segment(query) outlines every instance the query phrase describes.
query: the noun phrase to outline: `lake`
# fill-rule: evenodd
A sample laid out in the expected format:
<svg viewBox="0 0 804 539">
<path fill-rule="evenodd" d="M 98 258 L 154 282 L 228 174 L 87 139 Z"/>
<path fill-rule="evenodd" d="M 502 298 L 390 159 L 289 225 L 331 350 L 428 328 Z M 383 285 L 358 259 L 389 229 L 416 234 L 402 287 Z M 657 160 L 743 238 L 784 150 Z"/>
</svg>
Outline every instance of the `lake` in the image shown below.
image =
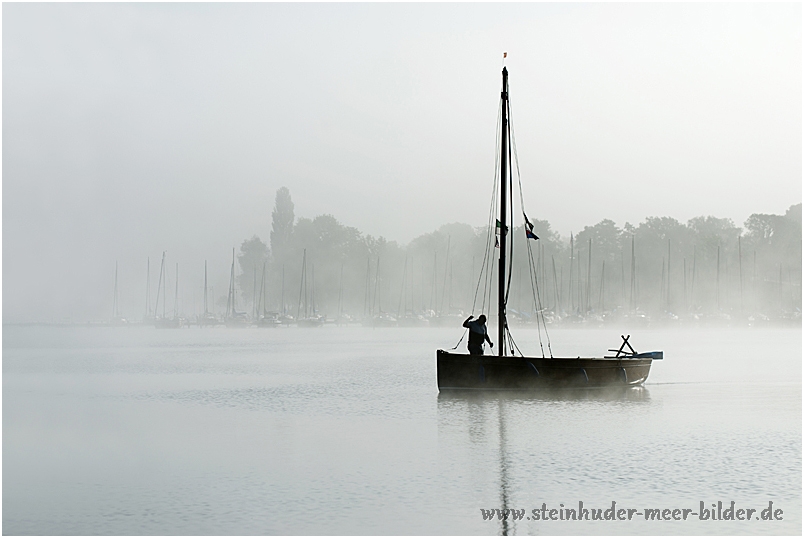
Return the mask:
<svg viewBox="0 0 804 539">
<path fill-rule="evenodd" d="M 655 361 L 645 387 L 610 391 L 588 390 L 541 393 L 439 393 L 436 385 L 435 350 L 455 346 L 463 329 L 344 328 L 202 329 L 157 330 L 150 327 L 3 327 L 3 531 L 5 535 L 247 534 L 429 534 L 602 534 L 802 534 L 801 329 L 697 329 L 632 331 L 631 343 L 640 351 L 664 350 L 664 361 Z M 552 349 L 557 356 L 598 355 L 620 344 L 620 329 L 552 329 Z M 737 509 L 755 509 L 751 520 L 702 520 L 698 515 L 674 520 L 672 510 L 727 508 L 733 500 Z M 578 509 L 581 502 L 586 509 L 634 509 L 631 520 L 560 520 L 566 508 Z M 513 329 L 519 348 L 534 356 L 539 350 L 539 336 L 534 329 Z M 779 519 L 755 520 L 771 501 Z M 524 510 L 522 518 L 501 520 L 502 510 Z M 645 509 L 659 509 L 659 518 L 644 519 Z"/>
</svg>

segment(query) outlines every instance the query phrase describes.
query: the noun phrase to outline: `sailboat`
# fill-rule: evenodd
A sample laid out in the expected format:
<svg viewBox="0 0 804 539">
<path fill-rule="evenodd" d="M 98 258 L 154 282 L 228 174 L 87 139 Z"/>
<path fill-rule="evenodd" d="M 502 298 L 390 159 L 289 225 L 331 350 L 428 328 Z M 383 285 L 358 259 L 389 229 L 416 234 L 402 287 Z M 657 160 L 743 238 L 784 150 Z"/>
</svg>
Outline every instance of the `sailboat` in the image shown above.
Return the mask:
<svg viewBox="0 0 804 539">
<path fill-rule="evenodd" d="M 342 262 L 341 268 L 338 301 L 338 314 L 335 320 L 335 324 L 338 326 L 348 325 L 352 321 L 352 317 L 344 310 L 344 288 L 343 284 L 344 270 L 344 266 Z"/>
<path fill-rule="evenodd" d="M 267 291 L 266 286 L 266 264 L 264 261 L 262 271 L 262 276 L 259 296 L 255 310 L 255 317 L 258 327 L 263 327 L 267 328 L 274 327 L 278 327 L 281 323 L 279 313 L 275 311 L 268 311 L 267 306 L 266 295 Z M 260 316 L 260 310 L 262 307 L 262 313 Z"/>
<path fill-rule="evenodd" d="M 469 389 L 517 390 L 563 387 L 633 386 L 642 384 L 648 377 L 653 360 L 663 359 L 663 351 L 637 353 L 629 342 L 630 336 L 622 336 L 623 342 L 613 355 L 601 357 L 553 357 L 549 339 L 548 344 L 549 356 L 545 355 L 543 345 L 541 357 L 526 356 L 520 351 L 509 330 L 507 319 L 507 301 L 510 284 L 510 262 L 506 258 L 508 247 L 513 256 L 513 234 L 508 238 L 509 231 L 514 231 L 513 207 L 509 217 L 508 210 L 509 195 L 513 206 L 513 171 L 510 163 L 512 152 L 516 156 L 515 144 L 512 138 L 507 66 L 502 69 L 502 86 L 500 107 L 499 176 L 499 214 L 496 228 L 493 222 L 489 222 L 489 235 L 495 230 L 500 231 L 488 252 L 499 250 L 497 275 L 498 325 L 496 356 L 472 355 L 439 349 L 436 353 L 438 390 Z M 524 233 L 532 269 L 533 265 L 529 241 L 538 240 L 525 213 L 520 180 L 520 202 L 525 224 L 521 228 Z M 491 255 L 486 269 L 488 277 L 492 277 Z M 534 303 L 538 306 L 538 288 L 534 289 Z M 481 278 L 489 284 L 492 280 L 484 276 L 481 267 Z"/>
<path fill-rule="evenodd" d="M 382 288 L 382 282 L 380 268 L 380 259 L 378 256 L 376 274 L 374 282 L 374 292 L 373 297 L 370 293 L 370 288 L 368 289 L 369 309 L 370 318 L 363 321 L 363 326 L 378 327 L 394 327 L 398 325 L 398 321 L 391 313 L 383 311 L 382 306 L 382 298 L 381 294 Z M 374 306 L 375 302 L 377 305 L 377 309 L 375 313 Z"/>
<path fill-rule="evenodd" d="M 408 306 L 408 283 L 410 279 L 408 279 L 408 259 L 406 255 L 402 279 L 402 284 L 398 309 L 396 319 L 397 317 L 398 326 L 403 327 L 421 327 L 429 325 L 429 320 L 422 315 L 415 312 L 413 308 L 413 298 Z"/>
<path fill-rule="evenodd" d="M 115 265 L 115 273 L 114 290 L 113 309 L 112 318 L 110 324 L 116 326 L 129 324 L 125 318 L 123 318 L 120 312 L 118 284 L 118 264 L 116 260 Z"/>
<path fill-rule="evenodd" d="M 315 278 L 314 265 L 312 269 L 312 285 L 310 288 L 310 293 L 308 298 L 307 281 L 306 249 L 304 249 L 303 256 L 302 271 L 299 300 L 297 312 L 297 323 L 298 327 L 318 327 L 323 326 L 324 321 L 324 317 L 317 313 L 315 306 Z"/>
<path fill-rule="evenodd" d="M 250 325 L 247 313 L 237 311 L 236 304 L 236 298 L 237 294 L 235 276 L 235 251 L 233 247 L 233 255 L 230 273 L 230 279 L 229 290 L 227 300 L 227 307 L 225 319 L 225 325 L 228 327 L 246 327 Z"/>
<path fill-rule="evenodd" d="M 151 300 L 150 293 L 151 289 L 150 284 L 150 258 L 147 256 L 146 288 L 146 292 L 145 311 L 142 322 L 144 324 L 152 324 L 155 319 L 155 311 L 152 311 L 151 304 Z"/>
<path fill-rule="evenodd" d="M 217 325 L 220 322 L 213 312 L 211 312 L 209 308 L 208 287 L 207 262 L 205 259 L 204 270 L 204 294 L 203 298 L 204 306 L 204 312 L 202 316 L 198 318 L 198 324 L 200 327 Z"/>
<path fill-rule="evenodd" d="M 162 301 L 163 311 L 161 317 L 157 316 L 154 320 L 154 324 L 157 329 L 171 329 L 181 327 L 181 322 L 178 316 L 178 263 L 176 269 L 176 295 L 174 301 L 174 311 L 172 319 L 166 316 L 166 303 L 167 271 L 165 264 L 166 251 L 163 251 L 161 267 L 160 268 L 160 277 L 157 291 L 155 311 L 158 312 L 160 290 L 162 294 Z"/>
</svg>

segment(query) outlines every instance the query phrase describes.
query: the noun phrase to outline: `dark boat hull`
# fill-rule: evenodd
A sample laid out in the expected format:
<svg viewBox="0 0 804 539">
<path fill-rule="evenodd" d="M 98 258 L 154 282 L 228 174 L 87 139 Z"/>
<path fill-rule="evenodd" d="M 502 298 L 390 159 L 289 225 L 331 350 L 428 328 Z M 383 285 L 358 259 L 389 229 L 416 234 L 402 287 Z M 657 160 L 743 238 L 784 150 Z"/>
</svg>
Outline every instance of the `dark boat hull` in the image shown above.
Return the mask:
<svg viewBox="0 0 804 539">
<path fill-rule="evenodd" d="M 437 376 L 439 389 L 524 390 L 546 388 L 580 388 L 640 385 L 647 379 L 652 362 L 652 358 L 548 358 L 481 356 L 453 353 L 437 350 Z"/>
</svg>

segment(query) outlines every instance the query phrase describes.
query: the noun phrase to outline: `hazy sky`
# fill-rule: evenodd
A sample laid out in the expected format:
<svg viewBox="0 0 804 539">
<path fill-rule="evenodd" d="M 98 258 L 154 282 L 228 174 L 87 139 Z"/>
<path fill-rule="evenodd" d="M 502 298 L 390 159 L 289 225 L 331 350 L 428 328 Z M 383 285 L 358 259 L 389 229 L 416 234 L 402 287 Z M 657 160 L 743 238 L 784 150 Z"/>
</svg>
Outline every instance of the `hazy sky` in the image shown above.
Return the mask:
<svg viewBox="0 0 804 539">
<path fill-rule="evenodd" d="M 146 255 L 155 266 L 166 248 L 169 263 L 181 262 L 184 277 L 200 290 L 204 259 L 209 258 L 216 290 L 226 291 L 230 249 L 255 233 L 267 241 L 275 191 L 289 186 L 299 217 L 331 213 L 345 224 L 404 243 L 449 221 L 485 224 L 494 169 L 495 131 L 503 51 L 507 51 L 514 124 L 527 206 L 532 217 L 549 220 L 563 236 L 606 218 L 636 224 L 648 216 L 672 216 L 684 221 L 699 214 L 733 218 L 739 226 L 751 212 L 781 213 L 802 199 L 802 13 L 800 4 L 4 4 L 3 11 L 3 312 L 6 320 L 104 317 L 110 315 L 115 260 L 120 260 L 124 315 L 142 316 Z"/>
</svg>

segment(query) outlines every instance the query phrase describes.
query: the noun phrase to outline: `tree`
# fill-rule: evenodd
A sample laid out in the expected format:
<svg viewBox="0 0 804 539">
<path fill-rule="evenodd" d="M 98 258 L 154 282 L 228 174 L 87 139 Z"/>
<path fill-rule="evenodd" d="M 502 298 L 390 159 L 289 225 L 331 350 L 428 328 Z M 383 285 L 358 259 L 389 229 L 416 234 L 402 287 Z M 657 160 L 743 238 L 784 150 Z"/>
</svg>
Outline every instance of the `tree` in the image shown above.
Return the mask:
<svg viewBox="0 0 804 539">
<path fill-rule="evenodd" d="M 274 209 L 272 213 L 272 229 L 270 235 L 270 245 L 274 260 L 277 266 L 281 266 L 285 261 L 292 238 L 295 217 L 294 214 L 294 207 L 288 187 L 282 187 L 277 190 Z"/>
<path fill-rule="evenodd" d="M 712 216 L 705 217 L 701 216 L 689 220 L 687 226 L 693 234 L 695 243 L 711 250 L 716 248 L 718 244 L 723 244 L 734 240 L 741 233 L 741 229 L 735 226 L 732 220 L 727 218 L 716 218 Z"/>
<path fill-rule="evenodd" d="M 611 263 L 620 261 L 621 251 L 621 242 L 622 230 L 618 228 L 614 222 L 608 219 L 605 219 L 593 226 L 586 226 L 582 231 L 577 234 L 576 239 L 579 245 L 586 246 L 589 238 L 592 238 L 593 249 L 596 253 L 594 256 L 599 260 L 606 260 Z"/>
<path fill-rule="evenodd" d="M 780 268 L 799 276 L 796 281 L 800 282 L 801 266 L 801 203 L 790 207 L 784 215 L 766 214 L 752 214 L 745 222 L 745 227 L 747 231 L 743 247 L 746 253 L 750 253 L 752 270 L 751 275 L 756 271 L 761 278 L 768 279 L 768 275 L 773 275 L 772 279 L 778 280 L 778 273 Z M 758 260 L 754 264 L 754 257 Z"/>
<path fill-rule="evenodd" d="M 240 269 L 240 273 L 237 277 L 242 296 L 246 302 L 251 302 L 253 298 L 254 290 L 255 270 L 256 274 L 257 286 L 256 290 L 259 291 L 261 282 L 261 274 L 263 265 L 268 259 L 268 246 L 255 235 L 249 240 L 244 240 L 240 247 L 240 254 L 237 256 Z"/>
<path fill-rule="evenodd" d="M 785 224 L 785 218 L 781 216 L 772 214 L 753 214 L 744 222 L 747 232 L 747 236 L 751 239 L 756 240 L 758 243 L 765 242 L 771 243 L 777 237 L 780 230 Z"/>
</svg>

